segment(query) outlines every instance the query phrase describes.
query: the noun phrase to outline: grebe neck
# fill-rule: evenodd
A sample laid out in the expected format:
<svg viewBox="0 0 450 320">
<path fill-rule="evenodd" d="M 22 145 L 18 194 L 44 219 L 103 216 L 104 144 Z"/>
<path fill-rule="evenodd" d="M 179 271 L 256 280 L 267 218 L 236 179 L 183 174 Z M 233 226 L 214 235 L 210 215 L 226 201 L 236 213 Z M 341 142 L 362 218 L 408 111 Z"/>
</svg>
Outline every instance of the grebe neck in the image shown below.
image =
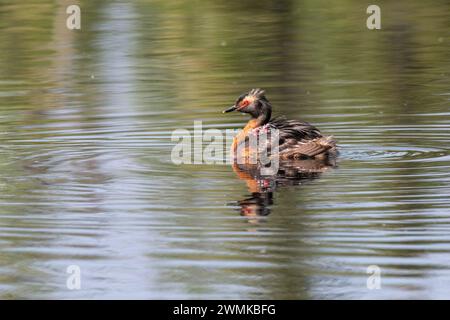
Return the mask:
<svg viewBox="0 0 450 320">
<path fill-rule="evenodd" d="M 271 114 L 272 108 L 269 102 L 267 101 L 261 101 L 261 113 L 255 117 L 254 115 L 250 121 L 254 122 L 255 127 L 263 126 L 269 122 L 271 118 Z"/>
</svg>

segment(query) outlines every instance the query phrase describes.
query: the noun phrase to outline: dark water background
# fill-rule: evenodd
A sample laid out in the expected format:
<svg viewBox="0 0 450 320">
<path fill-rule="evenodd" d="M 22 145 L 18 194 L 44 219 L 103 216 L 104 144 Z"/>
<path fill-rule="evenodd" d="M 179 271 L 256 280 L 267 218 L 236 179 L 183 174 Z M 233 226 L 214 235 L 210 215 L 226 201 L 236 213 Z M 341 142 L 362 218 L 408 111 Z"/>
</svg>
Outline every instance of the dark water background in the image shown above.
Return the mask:
<svg viewBox="0 0 450 320">
<path fill-rule="evenodd" d="M 351 1 L 81 1 L 82 31 L 67 31 L 65 7 L 74 1 L 0 1 L 0 298 L 223 298 L 227 299 L 418 298 L 450 298 L 450 4 L 446 1 L 378 1 L 382 14 L 382 30 L 373 31 L 366 29 L 367 3 Z M 171 133 L 176 128 L 192 128 L 194 120 L 202 121 L 204 128 L 238 128 L 247 118 L 235 114 L 222 115 L 220 111 L 233 102 L 237 95 L 253 87 L 265 88 L 277 114 L 309 121 L 338 139 L 341 149 L 338 168 L 295 186 L 276 189 L 268 217 L 242 217 L 239 201 L 249 197 L 248 185 L 227 165 L 174 165 L 170 158 L 172 148 Z M 380 266 L 382 274 L 382 289 L 369 291 L 366 286 L 368 265 Z M 82 273 L 81 290 L 67 290 L 67 266 L 78 265 Z"/>
</svg>

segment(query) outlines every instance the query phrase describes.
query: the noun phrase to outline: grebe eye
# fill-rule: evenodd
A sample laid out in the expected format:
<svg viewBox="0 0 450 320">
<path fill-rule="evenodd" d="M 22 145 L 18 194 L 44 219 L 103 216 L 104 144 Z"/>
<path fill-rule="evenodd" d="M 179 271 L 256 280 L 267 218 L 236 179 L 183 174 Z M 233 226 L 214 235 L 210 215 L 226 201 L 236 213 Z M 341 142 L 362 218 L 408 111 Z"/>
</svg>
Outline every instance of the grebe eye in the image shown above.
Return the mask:
<svg viewBox="0 0 450 320">
<path fill-rule="evenodd" d="M 249 101 L 248 100 L 244 100 L 240 103 L 240 107 L 244 107 L 248 105 L 249 105 Z"/>
</svg>

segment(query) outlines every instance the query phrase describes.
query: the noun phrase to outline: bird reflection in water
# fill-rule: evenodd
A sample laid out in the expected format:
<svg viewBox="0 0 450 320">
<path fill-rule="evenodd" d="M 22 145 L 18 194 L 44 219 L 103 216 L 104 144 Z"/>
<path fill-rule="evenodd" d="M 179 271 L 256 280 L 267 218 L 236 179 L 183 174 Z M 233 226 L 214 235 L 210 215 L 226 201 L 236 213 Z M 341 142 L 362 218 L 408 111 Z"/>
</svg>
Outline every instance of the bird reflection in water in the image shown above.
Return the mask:
<svg viewBox="0 0 450 320">
<path fill-rule="evenodd" d="M 244 180 L 246 184 L 251 196 L 236 202 L 240 208 L 239 210 L 241 215 L 249 218 L 249 222 L 258 223 L 261 217 L 268 216 L 271 212 L 270 208 L 273 203 L 274 193 L 277 189 L 287 187 L 300 185 L 320 177 L 322 173 L 336 167 L 336 160 L 331 158 L 324 160 L 295 160 L 283 161 L 279 163 L 279 169 L 277 173 L 272 175 L 261 175 L 262 164 L 239 164 L 235 161 L 232 165 L 233 170 L 240 180 Z"/>
</svg>

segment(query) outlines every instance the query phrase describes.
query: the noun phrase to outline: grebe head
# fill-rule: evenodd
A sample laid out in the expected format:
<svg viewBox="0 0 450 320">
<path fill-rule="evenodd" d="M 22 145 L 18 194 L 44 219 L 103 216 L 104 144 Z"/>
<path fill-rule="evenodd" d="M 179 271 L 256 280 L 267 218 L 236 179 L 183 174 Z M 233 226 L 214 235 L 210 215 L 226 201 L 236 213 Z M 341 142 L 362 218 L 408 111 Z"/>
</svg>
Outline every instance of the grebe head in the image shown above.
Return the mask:
<svg viewBox="0 0 450 320">
<path fill-rule="evenodd" d="M 253 89 L 249 92 L 239 96 L 234 105 L 223 111 L 223 113 L 231 112 L 236 110 L 241 112 L 250 114 L 253 118 L 261 120 L 261 124 L 265 124 L 270 120 L 272 108 L 271 105 L 265 96 L 265 91 L 261 89 Z"/>
</svg>

